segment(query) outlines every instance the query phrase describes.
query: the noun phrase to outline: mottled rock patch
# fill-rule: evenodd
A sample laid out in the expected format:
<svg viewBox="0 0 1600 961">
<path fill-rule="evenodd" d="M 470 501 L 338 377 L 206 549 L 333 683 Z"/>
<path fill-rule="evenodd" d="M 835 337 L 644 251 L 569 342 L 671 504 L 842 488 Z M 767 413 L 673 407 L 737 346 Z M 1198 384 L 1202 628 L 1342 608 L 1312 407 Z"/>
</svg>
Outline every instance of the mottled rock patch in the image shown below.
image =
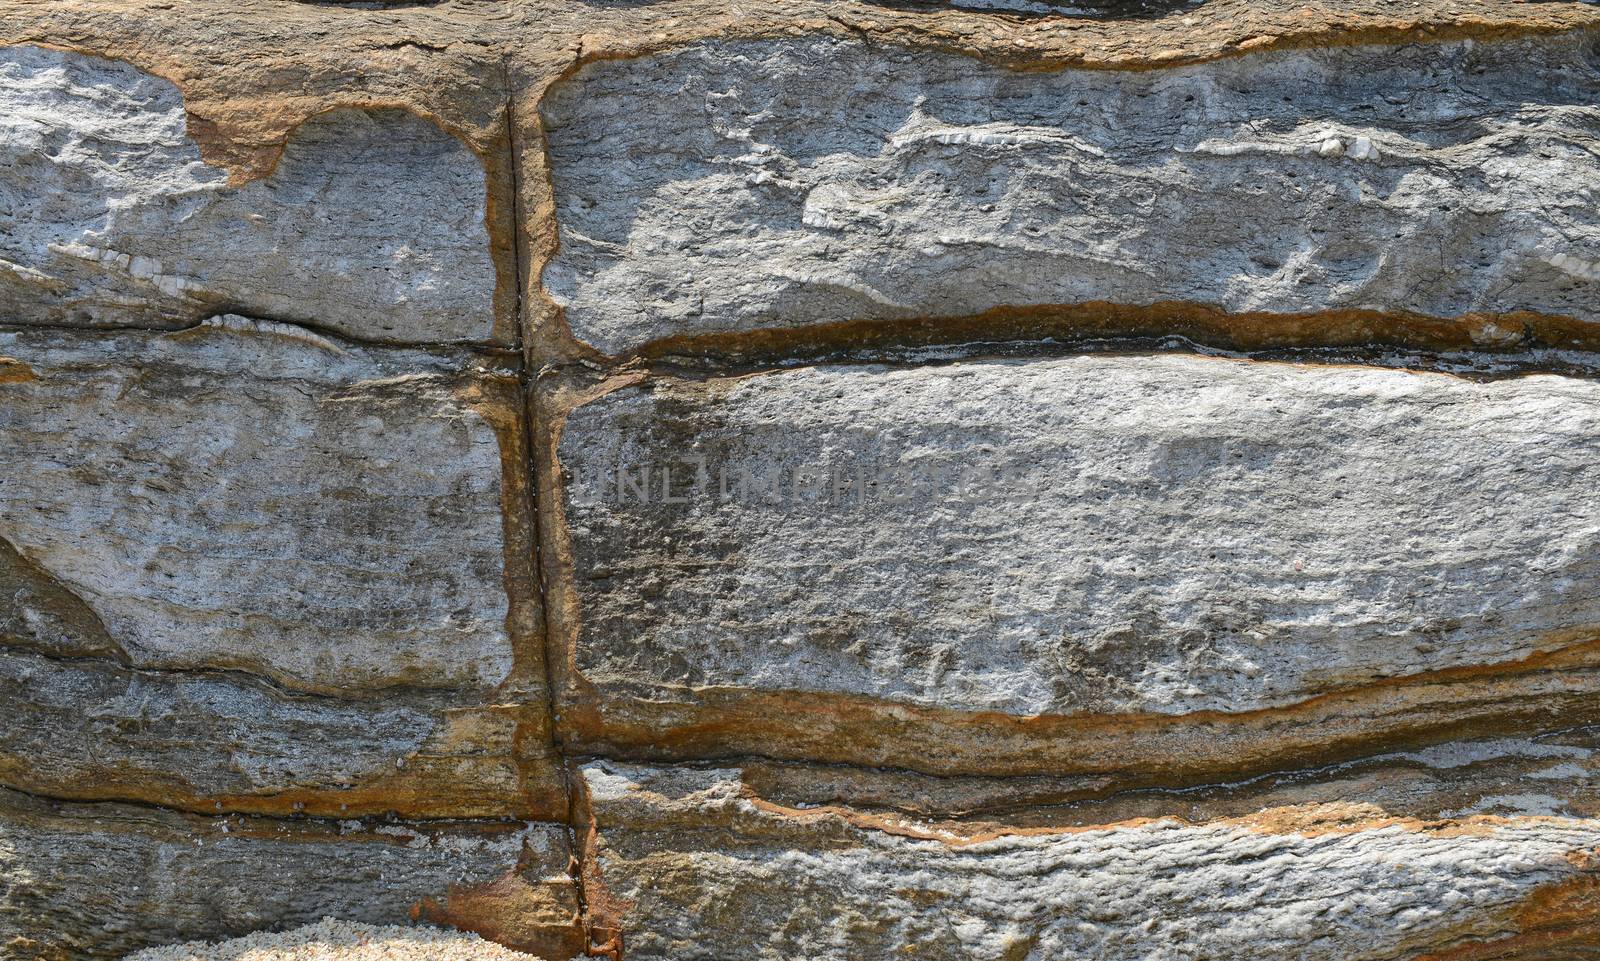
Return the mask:
<svg viewBox="0 0 1600 961">
<path fill-rule="evenodd" d="M 496 281 L 485 217 L 487 189 L 483 165 L 465 145 L 427 120 L 397 110 L 339 110 L 310 118 L 295 131 L 270 178 L 232 187 L 227 172 L 206 164 L 189 133 L 182 95 L 171 83 L 113 60 L 28 46 L 0 48 L 0 206 L 11 222 L 0 241 L 0 320 L 90 326 L 183 326 L 227 310 L 320 326 L 358 339 L 403 342 L 488 342 L 496 337 L 493 298 Z"/>
<path fill-rule="evenodd" d="M 958 55 L 829 38 L 706 42 L 637 59 L 597 61 L 543 101 L 561 246 L 542 279 L 578 339 L 614 355 L 660 339 L 867 320 L 962 316 L 1039 304 L 1190 302 L 1242 313 L 1365 309 L 1449 317 L 1475 312 L 1529 311 L 1593 321 L 1600 243 L 1594 188 L 1600 169 L 1587 144 L 1600 120 L 1593 36 L 1581 34 L 1514 42 L 1345 47 L 1263 54 L 1159 71 L 1012 72 Z"/>
</svg>

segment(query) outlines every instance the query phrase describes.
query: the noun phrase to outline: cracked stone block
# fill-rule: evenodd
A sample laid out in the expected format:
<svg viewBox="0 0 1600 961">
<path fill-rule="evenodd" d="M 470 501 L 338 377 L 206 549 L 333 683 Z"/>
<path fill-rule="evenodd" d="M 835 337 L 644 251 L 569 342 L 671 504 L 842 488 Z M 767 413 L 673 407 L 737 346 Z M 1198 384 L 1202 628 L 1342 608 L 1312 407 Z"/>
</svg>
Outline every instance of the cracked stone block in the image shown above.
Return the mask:
<svg viewBox="0 0 1600 961">
<path fill-rule="evenodd" d="M 957 54 L 827 37 L 705 41 L 641 57 L 597 60 L 554 88 L 542 105 L 561 246 L 541 277 L 576 338 L 614 356 L 665 339 L 874 320 L 969 316 L 1035 305 L 1190 303 L 1244 314 L 1370 310 L 1439 317 L 1523 311 L 1592 324 L 1600 281 L 1600 160 L 1588 145 L 1600 123 L 1600 58 L 1594 32 L 1515 40 L 1346 47 L 1253 54 L 1169 69 L 1017 72 Z"/>
<path fill-rule="evenodd" d="M 566 870 L 569 851 L 563 824 L 459 821 L 449 825 L 189 816 L 119 804 L 62 804 L 0 790 L 0 953 L 6 957 L 112 959 L 146 947 L 172 942 L 228 938 L 267 928 L 291 927 L 329 917 L 379 924 L 397 924 L 440 913 L 440 902 L 482 902 L 494 892 L 524 891 L 528 917 L 504 919 L 524 937 L 554 945 L 576 917 L 576 900 Z"/>
<path fill-rule="evenodd" d="M 1588 818 L 1486 817 L 1423 822 L 1359 804 L 1329 803 L 1277 807 L 1195 823 L 1173 816 L 1085 826 L 929 821 L 844 807 L 793 808 L 762 799 L 736 768 L 675 768 L 596 762 L 582 768 L 596 823 L 588 901 L 606 906 L 625 957 L 644 959 L 839 959 L 1093 958 L 1099 961 L 1212 958 L 1372 961 L 1397 958 L 1505 958 L 1578 956 L 1593 940 L 1600 823 Z"/>
<path fill-rule="evenodd" d="M 214 801 L 272 813 L 400 810 L 419 816 L 558 813 L 565 807 L 549 744 L 520 397 L 514 372 L 497 355 L 363 348 L 283 325 L 222 318 L 181 333 L 0 329 L 0 587 L 0 688 L 9 691 L 11 723 L 0 736 L 0 772 L 11 785 L 60 796 L 96 795 L 208 809 Z"/>
<path fill-rule="evenodd" d="M 564 566 L 555 608 L 563 647 L 562 720 L 579 746 L 671 757 L 750 753 L 962 772 L 1130 772 L 1145 776 L 1254 766 L 1278 754 L 1337 753 L 1374 738 L 1564 708 L 1594 713 L 1600 636 L 1600 381 L 1578 376 L 1469 377 L 1392 368 L 1268 362 L 1177 354 L 1089 355 L 1029 359 L 971 359 L 942 366 L 830 365 L 708 379 L 660 377 L 617 384 L 568 413 L 558 439 L 565 535 L 550 551 Z"/>
<path fill-rule="evenodd" d="M 245 674 L 140 670 L 100 660 L 63 660 L 0 646 L 0 702 L 7 704 L 7 723 L 0 731 L 0 784 L 58 797 L 118 798 L 187 809 L 338 816 L 393 812 L 412 817 L 561 817 L 563 791 L 548 745 L 522 743 L 522 736 L 544 731 L 543 705 L 501 704 L 439 692 L 391 692 L 375 699 L 289 693 Z"/>
<path fill-rule="evenodd" d="M 484 166 L 468 147 L 427 120 L 397 110 L 336 110 L 309 119 L 294 132 L 274 173 L 262 180 L 231 186 L 226 171 L 205 164 L 190 131 L 181 93 L 172 83 L 110 59 L 25 45 L 0 49 L 0 208 L 8 227 L 0 233 L 0 323 L 184 326 L 225 311 L 320 326 L 350 337 L 389 342 L 511 342 L 508 324 L 497 324 L 493 302 L 496 277 L 486 220 L 487 189 Z"/>
</svg>

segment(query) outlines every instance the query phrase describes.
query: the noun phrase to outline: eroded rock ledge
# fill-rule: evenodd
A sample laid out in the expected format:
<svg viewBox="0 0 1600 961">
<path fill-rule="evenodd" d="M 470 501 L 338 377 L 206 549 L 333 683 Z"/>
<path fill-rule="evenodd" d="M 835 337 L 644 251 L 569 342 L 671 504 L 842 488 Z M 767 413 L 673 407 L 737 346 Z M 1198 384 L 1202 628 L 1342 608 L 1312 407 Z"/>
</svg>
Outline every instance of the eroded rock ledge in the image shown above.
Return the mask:
<svg viewBox="0 0 1600 961">
<path fill-rule="evenodd" d="M 1527 951 L 1593 944 L 1596 820 L 1477 817 L 1424 823 L 1349 803 L 1269 808 L 1246 817 L 1189 824 L 1169 818 L 1093 826 L 971 832 L 951 823 L 922 828 L 907 819 L 862 817 L 840 809 L 783 808 L 753 794 L 736 769 L 643 767 L 600 762 L 582 768 L 594 815 L 595 880 L 619 906 L 615 931 L 627 956 L 652 959 L 790 958 L 1087 958 L 1106 959 L 1282 957 L 1336 961 L 1422 957 L 1534 957 Z"/>
<path fill-rule="evenodd" d="M 566 902 L 567 918 L 522 914 L 522 931 L 503 928 L 492 933 L 508 940 L 545 934 L 542 950 L 561 944 L 560 927 L 570 928 L 576 904 L 566 871 L 567 835 L 558 826 L 511 822 L 424 826 L 378 823 L 186 816 L 117 804 L 74 805 L 46 802 L 0 789 L 0 869 L 7 883 L 0 890 L 0 949 L 7 958 L 115 958 L 152 945 L 196 939 L 217 939 L 319 920 L 325 915 L 383 924 L 405 923 L 417 903 L 453 892 L 468 901 L 481 891 L 512 887 L 549 892 L 551 905 Z M 538 930 L 542 924 L 558 930 L 556 939 Z"/>
</svg>

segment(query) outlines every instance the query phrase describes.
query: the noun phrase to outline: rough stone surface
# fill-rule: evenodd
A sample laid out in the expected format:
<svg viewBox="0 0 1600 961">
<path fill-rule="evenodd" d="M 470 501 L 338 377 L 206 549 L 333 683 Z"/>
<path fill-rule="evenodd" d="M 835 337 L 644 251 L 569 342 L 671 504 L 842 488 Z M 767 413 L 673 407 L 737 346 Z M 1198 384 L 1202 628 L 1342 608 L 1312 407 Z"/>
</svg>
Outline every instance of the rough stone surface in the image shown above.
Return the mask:
<svg viewBox="0 0 1600 961">
<path fill-rule="evenodd" d="M 527 542 L 521 418 L 514 378 L 496 356 L 361 348 L 283 325 L 223 317 L 184 333 L 99 333 L 13 328 L 0 332 L 0 458 L 7 466 L 0 502 L 0 678 L 10 719 L 0 736 L 0 782 L 53 797 L 130 800 L 187 808 L 332 814 L 396 811 L 418 817 L 563 816 L 566 800 L 552 759 Z"/>
<path fill-rule="evenodd" d="M 1590 725 L 1542 731 L 1532 723 L 1515 733 L 1462 739 L 1356 757 L 1336 764 L 1306 768 L 1287 764 L 1256 778 L 1198 784 L 1177 792 L 1164 784 L 1125 791 L 1106 776 L 940 777 L 899 770 L 763 760 L 745 761 L 739 772 L 747 792 L 779 806 L 800 810 L 832 806 L 933 827 L 947 822 L 964 835 L 1005 830 L 1087 828 L 1148 819 L 1174 818 L 1194 823 L 1246 818 L 1265 810 L 1350 805 L 1416 821 L 1444 821 L 1478 817 L 1558 817 L 1588 819 L 1600 818 L 1600 727 Z"/>
<path fill-rule="evenodd" d="M 568 847 L 560 826 L 511 823 L 460 824 L 444 828 L 398 824 L 189 817 L 112 804 L 70 805 L 47 803 L 0 790 L 0 952 L 6 957 L 114 958 L 139 949 L 176 941 L 233 937 L 261 928 L 304 924 L 331 915 L 362 922 L 389 924 L 405 922 L 418 902 L 516 875 L 535 881 L 564 878 Z"/>
<path fill-rule="evenodd" d="M 498 400 L 486 392 L 502 374 L 464 357 L 364 350 L 286 328 L 222 321 L 188 333 L 111 335 L 18 329 L 0 332 L 0 350 L 13 374 L 0 387 L 0 456 L 8 471 L 0 497 L 0 534 L 18 554 L 89 607 L 120 650 L 138 667 L 234 669 L 264 675 L 290 687 L 344 691 L 394 687 L 489 689 L 506 681 L 515 660 L 508 632 L 501 448 L 493 418 L 516 415 L 514 394 Z"/>
<path fill-rule="evenodd" d="M 1586 819 L 1484 820 L 1420 824 L 1340 807 L 1268 810 L 1252 818 L 1192 825 L 1169 819 L 1068 830 L 993 832 L 977 836 L 844 812 L 783 809 L 750 796 L 736 769 L 659 769 L 598 762 L 583 768 L 597 823 L 596 859 L 610 898 L 632 905 L 619 922 L 627 957 L 689 959 L 1054 958 L 1093 958 L 1100 961 L 1261 957 L 1355 961 L 1419 956 L 1429 951 L 1517 935 L 1530 901 L 1560 901 L 1565 890 L 1584 893 L 1594 885 L 1600 822 Z"/>
<path fill-rule="evenodd" d="M 172 84 L 119 62 L 31 46 L 0 48 L 0 208 L 9 224 L 0 238 L 0 320 L 99 326 L 151 323 L 181 327 L 223 309 L 322 326 L 356 338 L 399 342 L 486 341 L 493 337 L 495 276 L 485 218 L 486 189 L 483 165 L 465 145 L 426 120 L 398 111 L 337 111 L 310 119 L 296 130 L 272 177 L 232 188 L 226 171 L 207 165 L 187 133 L 183 98 Z"/>
<path fill-rule="evenodd" d="M 707 382 L 659 380 L 607 394 L 570 415 L 561 442 L 573 560 L 573 668 L 601 697 L 683 700 L 728 691 L 828 693 L 971 713 L 1173 715 L 1282 708 L 1326 692 L 1433 672 L 1512 662 L 1596 638 L 1600 609 L 1600 384 L 1548 375 L 1489 382 L 1379 368 L 1275 364 L 1184 356 L 1088 356 L 1050 360 L 966 362 L 937 368 L 821 367 Z M 678 471 L 672 491 L 662 491 L 662 471 Z"/>
<path fill-rule="evenodd" d="M 60 660 L 0 647 L 0 702 L 7 705 L 5 726 L 0 731 L 0 783 L 40 793 L 89 799 L 119 798 L 206 811 L 219 802 L 231 810 L 332 815 L 395 811 L 411 816 L 559 815 L 561 788 L 542 753 L 518 744 L 518 723 L 542 726 L 518 705 L 463 707 L 472 701 L 447 694 L 387 694 L 377 701 L 289 694 L 261 680 L 242 675 L 136 670 L 97 660 Z"/>
<path fill-rule="evenodd" d="M 208 952 L 248 952 L 322 916 L 449 925 L 543 958 L 1106 957 L 1540 959 L 1587 957 L 1600 942 L 1595 820 L 1600 814 L 1600 638 L 1594 635 L 1593 390 L 1593 199 L 1597 6 L 1505 0 L 1135 0 L 1077 7 L 982 2 L 457 0 L 435 3 L 310 3 L 273 0 L 0 0 L 0 705 L 0 961 L 88 961 L 175 941 L 258 935 Z M 731 464 L 891 453 L 899 466 L 1012 466 L 1051 485 L 1027 504 L 920 498 L 844 517 L 809 505 L 597 505 L 575 464 L 656 450 Z M 1194 377 L 1065 377 L 1109 362 L 1065 360 L 1056 336 L 1132 335 L 1252 351 L 1322 347 L 1503 352 L 1402 363 L 1564 375 L 1484 385 L 1436 376 L 1133 356 L 1128 371 L 1192 369 Z"/>
<path fill-rule="evenodd" d="M 1361 309 L 1453 316 L 1471 312 L 1530 311 L 1592 320 L 1600 270 L 1600 223 L 1594 194 L 1600 163 L 1587 145 L 1600 125 L 1600 77 L 1594 35 L 1516 43 L 1344 48 L 1254 56 L 1159 72 L 1069 71 L 1020 75 L 954 55 L 827 38 L 707 43 L 644 58 L 593 63 L 544 100 L 561 248 L 542 276 L 577 338 L 614 355 L 661 338 L 858 320 L 970 315 L 997 308 L 1044 304 L 1194 302 L 1237 312 Z"/>
</svg>

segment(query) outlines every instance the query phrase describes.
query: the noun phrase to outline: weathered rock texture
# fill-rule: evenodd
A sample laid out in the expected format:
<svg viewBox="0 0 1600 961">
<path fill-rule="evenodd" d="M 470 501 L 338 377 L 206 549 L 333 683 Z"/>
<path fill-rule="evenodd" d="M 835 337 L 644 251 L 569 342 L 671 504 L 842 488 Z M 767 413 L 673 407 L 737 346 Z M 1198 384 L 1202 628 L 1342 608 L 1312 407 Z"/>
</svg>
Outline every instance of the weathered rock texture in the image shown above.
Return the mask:
<svg viewBox="0 0 1600 961">
<path fill-rule="evenodd" d="M 614 391 L 575 410 L 562 433 L 577 631 L 570 639 L 572 709 L 583 737 L 650 750 L 680 733 L 702 748 L 953 770 L 1123 769 L 1147 747 L 1226 767 L 1258 752 L 1210 722 L 1217 713 L 1256 713 L 1254 736 L 1273 738 L 1270 713 L 1336 694 L 1343 724 L 1317 732 L 1327 743 L 1440 720 L 1499 710 L 1551 683 L 1540 662 L 1555 657 L 1566 667 L 1565 697 L 1594 698 L 1593 657 L 1600 621 L 1600 384 L 1550 375 L 1484 382 L 1398 370 L 1167 356 L 1088 356 L 908 368 L 820 367 L 708 382 L 658 379 Z M 1501 695 L 1468 708 L 1443 697 L 1461 669 L 1499 683 Z M 964 715 L 973 719 L 975 738 L 933 737 Z M 1080 737 L 1063 737 L 1061 717 L 1080 717 Z M 1172 718 L 1204 718 L 1187 737 Z M 789 694 L 802 707 L 772 711 Z"/>
<path fill-rule="evenodd" d="M 307 923 L 328 915 L 376 923 L 406 922 L 415 903 L 454 890 L 464 898 L 490 886 L 566 886 L 566 833 L 555 826 L 468 824 L 446 829 L 377 824 L 183 816 L 114 804 L 68 805 L 38 801 L 0 790 L 0 868 L 6 883 L 0 887 L 0 948 L 9 957 L 111 958 L 162 942 L 230 937 L 262 928 Z"/>
<path fill-rule="evenodd" d="M 543 278 L 577 337 L 612 355 L 660 338 L 861 320 L 964 315 L 1041 304 L 1193 302 L 1239 313 L 1371 310 L 1440 316 L 1521 311 L 1592 321 L 1600 269 L 1600 223 L 1594 191 L 1600 161 L 1587 144 L 1600 124 L 1600 60 L 1592 34 L 1507 43 L 1356 47 L 1262 55 L 1159 72 L 1070 71 L 1019 74 L 949 53 L 822 38 L 706 43 L 635 60 L 608 60 L 588 66 L 544 100 L 561 248 Z"/>
<path fill-rule="evenodd" d="M 306 957 L 336 958 L 340 961 L 542 961 L 529 955 L 489 942 L 476 935 L 437 928 L 410 926 L 361 924 L 335 919 L 324 920 L 284 932 L 260 932 L 220 942 L 194 942 L 149 949 L 128 957 L 128 961 L 231 961 L 247 951 L 255 961 L 304 961 Z"/>
<path fill-rule="evenodd" d="M 179 334 L 98 334 L 17 328 L 0 333 L 7 374 L 0 386 L 0 448 L 9 476 L 0 497 L 0 578 L 17 586 L 0 600 L 8 650 L 0 650 L 0 682 L 9 692 L 11 722 L 0 736 L 0 767 L 11 785 L 58 796 L 124 798 L 191 806 L 229 797 L 256 805 L 484 815 L 560 811 L 563 805 L 547 760 L 528 785 L 520 769 L 547 752 L 543 678 L 531 583 L 523 436 L 515 378 L 488 355 L 374 351 L 283 326 L 223 318 Z"/>
<path fill-rule="evenodd" d="M 1264 810 L 1251 817 L 1192 824 L 1166 819 L 1080 828 L 970 829 L 852 816 L 849 812 L 784 808 L 751 796 L 735 769 L 654 769 L 599 763 L 583 768 L 599 829 L 594 854 L 610 896 L 627 905 L 619 929 L 628 957 L 674 959 L 1059 958 L 1130 959 L 1276 957 L 1338 961 L 1408 957 L 1476 942 L 1516 939 L 1520 948 L 1594 943 L 1594 891 L 1600 882 L 1593 846 L 1600 823 L 1592 820 L 1468 818 L 1438 823 L 1417 822 L 1338 804 Z"/>
<path fill-rule="evenodd" d="M 289 328 L 221 319 L 188 333 L 97 335 L 16 329 L 0 334 L 10 368 L 0 438 L 12 474 L 3 496 L 3 526 L 13 554 L 89 604 L 108 636 L 138 666 L 180 668 L 207 665 L 254 673 L 305 689 L 492 688 L 510 675 L 514 657 L 508 631 L 501 447 L 495 423 L 516 417 L 514 381 L 468 360 L 361 350 Z M 81 640 L 51 632 L 35 642 L 56 654 L 76 655 Z"/>
<path fill-rule="evenodd" d="M 270 178 L 232 187 L 226 172 L 204 163 L 188 132 L 182 96 L 170 82 L 102 58 L 25 46 L 0 49 L 0 168 L 0 205 L 12 221 L 0 242 L 0 308 L 7 320 L 109 326 L 143 323 L 188 324 L 223 309 L 323 326 L 363 339 L 415 342 L 493 339 L 495 274 L 489 248 L 484 168 L 466 146 L 428 121 L 399 111 L 334 111 L 309 119 L 297 128 Z"/>
<path fill-rule="evenodd" d="M 277 932 L 324 917 L 455 926 L 544 958 L 975 958 L 1548 959 L 1587 956 L 1600 946 L 1597 424 L 1595 153 L 1599 9 L 1579 3 L 1206 0 L 1069 8 L 787 0 L 758 4 L 456 0 L 415 4 L 208 0 L 0 0 L 0 872 L 0 961 L 109 959 L 161 943 Z"/>
</svg>

